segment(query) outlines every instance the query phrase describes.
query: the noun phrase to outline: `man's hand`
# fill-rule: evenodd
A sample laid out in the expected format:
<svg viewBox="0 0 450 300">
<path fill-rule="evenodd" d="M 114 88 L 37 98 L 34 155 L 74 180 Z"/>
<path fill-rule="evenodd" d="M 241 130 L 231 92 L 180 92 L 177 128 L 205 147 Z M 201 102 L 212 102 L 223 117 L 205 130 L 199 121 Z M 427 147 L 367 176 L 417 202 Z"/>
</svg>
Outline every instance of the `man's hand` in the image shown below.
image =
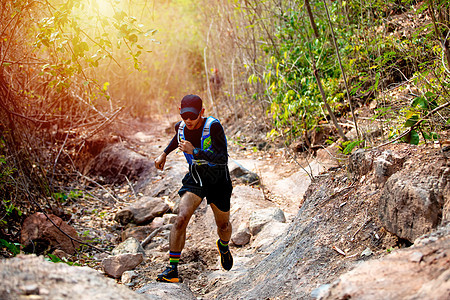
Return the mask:
<svg viewBox="0 0 450 300">
<path fill-rule="evenodd" d="M 193 154 L 193 151 L 195 147 L 188 141 L 185 140 L 181 140 L 179 143 L 179 147 L 178 148 L 182 151 L 188 154 Z"/>
<path fill-rule="evenodd" d="M 154 162 L 155 162 L 155 167 L 160 170 L 163 170 L 164 168 L 165 163 L 166 161 L 166 157 L 167 155 L 164 151 L 160 156 L 156 158 Z"/>
</svg>

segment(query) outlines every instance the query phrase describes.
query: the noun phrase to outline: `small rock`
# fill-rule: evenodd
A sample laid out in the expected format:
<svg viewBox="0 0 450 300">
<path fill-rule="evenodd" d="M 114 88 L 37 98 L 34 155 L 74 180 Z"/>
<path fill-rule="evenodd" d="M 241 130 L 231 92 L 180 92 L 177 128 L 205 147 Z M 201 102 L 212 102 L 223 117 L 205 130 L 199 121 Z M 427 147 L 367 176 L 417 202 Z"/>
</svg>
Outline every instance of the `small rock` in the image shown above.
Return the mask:
<svg viewBox="0 0 450 300">
<path fill-rule="evenodd" d="M 121 233 L 121 237 L 122 241 L 126 241 L 128 238 L 132 237 L 140 241 L 144 240 L 144 239 L 156 229 L 151 225 L 148 225 L 144 226 L 137 226 L 128 228 Z"/>
<path fill-rule="evenodd" d="M 380 184 L 384 184 L 390 176 L 399 170 L 402 166 L 404 162 L 404 159 L 394 154 L 390 151 L 385 151 L 378 157 L 374 161 L 374 165 L 376 181 Z"/>
<path fill-rule="evenodd" d="M 24 295 L 39 295 L 39 286 L 36 284 L 30 284 L 22 287 L 21 289 Z"/>
<path fill-rule="evenodd" d="M 311 293 L 311 297 L 315 299 L 319 299 L 327 294 L 331 286 L 331 284 L 323 284 L 318 287 L 319 288 L 314 289 Z"/>
<path fill-rule="evenodd" d="M 411 254 L 410 253 L 409 259 L 411 262 L 415 262 L 419 263 L 422 259 L 423 258 L 423 254 L 421 252 L 417 251 L 416 251 Z"/>
<path fill-rule="evenodd" d="M 231 239 L 231 240 L 234 244 L 238 246 L 242 246 L 247 244 L 250 242 L 251 236 L 250 231 L 246 223 L 242 223 L 237 230 L 233 235 Z"/>
<path fill-rule="evenodd" d="M 163 216 L 164 224 L 174 224 L 176 220 L 177 216 L 176 214 L 164 214 Z"/>
<path fill-rule="evenodd" d="M 163 199 L 159 198 L 149 197 L 143 197 L 138 201 L 123 209 L 116 214 L 115 219 L 118 222 L 123 225 L 130 223 L 134 223 L 138 225 L 144 225 L 150 223 L 154 218 L 162 216 L 165 213 L 170 209 Z"/>
<path fill-rule="evenodd" d="M 252 172 L 241 165 L 235 161 L 232 161 L 229 163 L 230 175 L 233 179 L 234 178 L 243 183 L 250 184 L 259 184 L 259 177 L 256 173 Z"/>
<path fill-rule="evenodd" d="M 154 228 L 158 228 L 164 225 L 164 218 L 162 217 L 155 217 L 151 223 L 151 226 Z"/>
<path fill-rule="evenodd" d="M 361 253 L 361 257 L 364 256 L 368 256 L 366 257 L 373 255 L 373 251 L 369 248 L 367 248 Z"/>
<path fill-rule="evenodd" d="M 95 254 L 94 253 L 94 257 L 93 258 L 98 261 L 100 261 L 106 258 L 107 256 L 108 258 L 108 254 L 103 252 Z"/>
<path fill-rule="evenodd" d="M 121 281 L 123 284 L 127 284 L 131 283 L 133 279 L 137 278 L 138 274 L 134 271 L 124 271 L 121 277 Z"/>
</svg>

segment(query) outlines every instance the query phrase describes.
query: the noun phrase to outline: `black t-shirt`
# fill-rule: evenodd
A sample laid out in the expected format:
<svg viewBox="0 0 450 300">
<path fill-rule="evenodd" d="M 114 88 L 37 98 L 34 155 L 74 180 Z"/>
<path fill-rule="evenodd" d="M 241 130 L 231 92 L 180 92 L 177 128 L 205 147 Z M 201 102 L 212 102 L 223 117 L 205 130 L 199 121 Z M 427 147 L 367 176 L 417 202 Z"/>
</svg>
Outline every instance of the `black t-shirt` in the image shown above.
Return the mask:
<svg viewBox="0 0 450 300">
<path fill-rule="evenodd" d="M 195 159 L 200 159 L 208 161 L 215 164 L 226 164 L 228 160 L 227 146 L 225 134 L 223 128 L 219 122 L 213 122 L 210 129 L 211 143 L 211 148 L 208 150 L 200 150 L 198 155 L 194 156 Z M 201 149 L 201 140 L 203 129 L 206 119 L 203 119 L 203 123 L 198 129 L 190 130 L 185 126 L 184 132 L 184 136 L 187 141 L 191 142 L 194 147 Z M 167 155 L 178 147 L 178 129 L 180 125 L 181 121 L 175 124 L 175 135 L 169 144 L 164 151 Z"/>
</svg>

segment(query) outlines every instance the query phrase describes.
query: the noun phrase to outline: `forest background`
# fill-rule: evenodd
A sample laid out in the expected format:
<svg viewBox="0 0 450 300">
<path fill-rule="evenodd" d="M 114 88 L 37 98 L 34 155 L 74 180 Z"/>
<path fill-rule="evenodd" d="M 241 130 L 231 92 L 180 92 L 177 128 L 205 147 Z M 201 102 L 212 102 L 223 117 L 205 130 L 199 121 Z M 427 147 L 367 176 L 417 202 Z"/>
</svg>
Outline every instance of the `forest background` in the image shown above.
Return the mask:
<svg viewBox="0 0 450 300">
<path fill-rule="evenodd" d="M 209 113 L 234 124 L 249 122 L 264 132 L 267 141 L 288 145 L 301 140 L 307 151 L 313 147 L 308 133 L 332 126 L 333 132 L 328 137 L 328 144 L 340 141 L 342 154 L 347 155 L 358 147 L 371 147 L 358 127 L 360 121 L 382 120 L 385 141 L 399 140 L 415 144 L 439 141 L 439 133 L 449 129 L 450 52 L 448 39 L 450 32 L 450 3 L 445 0 L 294 1 L 274 0 L 261 1 L 121 0 L 2 0 L 0 15 L 0 240 L 4 256 L 16 253 L 22 216 L 38 209 L 48 209 L 69 198 L 77 198 L 81 191 L 71 189 L 67 183 L 76 181 L 83 176 L 77 166 L 89 139 L 119 120 L 155 121 L 177 113 L 178 102 L 187 93 L 198 93 L 204 100 Z M 357 110 L 362 107 L 371 107 L 372 115 L 359 116 Z M 345 134 L 349 127 L 356 130 L 356 138 L 349 139 Z M 392 98 L 389 92 L 395 89 L 401 96 Z M 229 137 L 239 144 L 240 136 Z"/>
</svg>

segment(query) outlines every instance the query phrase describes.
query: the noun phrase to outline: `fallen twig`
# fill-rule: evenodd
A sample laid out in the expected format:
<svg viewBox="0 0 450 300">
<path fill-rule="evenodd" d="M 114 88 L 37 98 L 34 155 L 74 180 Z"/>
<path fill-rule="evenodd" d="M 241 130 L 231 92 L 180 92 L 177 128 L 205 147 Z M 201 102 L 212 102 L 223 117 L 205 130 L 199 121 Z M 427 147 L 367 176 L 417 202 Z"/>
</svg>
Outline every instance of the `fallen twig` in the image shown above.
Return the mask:
<svg viewBox="0 0 450 300">
<path fill-rule="evenodd" d="M 130 187 L 131 190 L 133 194 L 135 199 L 137 199 L 137 195 L 134 189 L 132 184 L 126 175 L 125 178 Z"/>
<path fill-rule="evenodd" d="M 353 235 L 351 239 L 351 243 L 352 242 L 354 241 L 356 236 L 362 228 L 364 228 L 367 224 L 369 222 L 373 219 L 372 218 L 368 218 L 363 224 Z"/>
<path fill-rule="evenodd" d="M 331 247 L 337 252 L 342 255 L 345 256 L 346 256 L 346 253 L 342 250 L 335 246 Z"/>
<path fill-rule="evenodd" d="M 112 191 L 110 190 L 109 190 L 103 186 L 92 179 L 84 175 L 78 171 L 77 170 L 77 174 L 87 180 L 95 184 L 101 188 L 105 191 L 117 202 L 119 202 L 119 200 L 115 197 L 114 196 Z"/>
<path fill-rule="evenodd" d="M 312 175 L 312 170 L 311 173 L 306 170 L 295 158 L 290 152 L 289 149 L 286 148 L 288 154 L 295 163 L 300 166 L 309 177 L 312 183 L 313 182 L 315 181 L 313 176 Z M 310 164 L 308 162 L 308 166 L 311 168 Z"/>
<path fill-rule="evenodd" d="M 141 242 L 141 246 L 144 247 L 148 244 L 150 243 L 151 239 L 157 235 L 157 234 L 163 230 L 172 228 L 173 224 L 167 224 L 165 225 L 160 227 L 156 229 L 151 233 Z"/>
</svg>

